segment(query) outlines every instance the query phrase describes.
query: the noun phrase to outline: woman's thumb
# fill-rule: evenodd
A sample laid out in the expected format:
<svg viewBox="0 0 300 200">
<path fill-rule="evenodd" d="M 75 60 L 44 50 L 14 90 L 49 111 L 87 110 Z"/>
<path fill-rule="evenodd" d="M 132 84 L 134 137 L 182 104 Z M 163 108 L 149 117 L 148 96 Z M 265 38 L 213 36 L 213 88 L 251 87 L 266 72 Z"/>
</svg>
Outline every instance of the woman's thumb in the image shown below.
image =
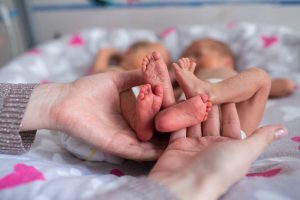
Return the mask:
<svg viewBox="0 0 300 200">
<path fill-rule="evenodd" d="M 244 140 L 245 143 L 243 144 L 248 145 L 249 149 L 249 150 L 254 151 L 253 154 L 253 155 L 257 154 L 258 155 L 270 144 L 274 141 L 288 135 L 288 131 L 284 126 L 280 125 L 267 125 L 255 130 L 251 136 Z"/>
<path fill-rule="evenodd" d="M 252 135 L 248 138 L 251 140 L 260 140 L 267 143 L 271 143 L 275 140 L 279 139 L 288 135 L 288 131 L 287 130 L 284 126 L 280 125 L 266 125 L 268 126 L 264 126 L 254 131 Z"/>
</svg>

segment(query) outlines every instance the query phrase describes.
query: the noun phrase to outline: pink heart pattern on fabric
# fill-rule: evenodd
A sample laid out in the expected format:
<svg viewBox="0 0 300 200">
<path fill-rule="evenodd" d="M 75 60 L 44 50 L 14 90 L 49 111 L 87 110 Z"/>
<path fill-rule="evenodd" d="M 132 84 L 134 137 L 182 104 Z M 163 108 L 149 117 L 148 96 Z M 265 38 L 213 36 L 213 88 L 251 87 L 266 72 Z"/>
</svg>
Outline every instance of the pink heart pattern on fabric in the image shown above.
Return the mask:
<svg viewBox="0 0 300 200">
<path fill-rule="evenodd" d="M 44 79 L 40 81 L 40 84 L 47 84 L 51 82 L 48 80 Z"/>
<path fill-rule="evenodd" d="M 1 178 L 0 179 L 0 190 L 11 188 L 21 185 L 36 181 L 40 180 L 43 181 L 45 180 L 44 175 L 35 168 L 36 167 L 26 165 L 24 164 L 16 164 L 14 167 L 14 172 L 11 173 Z"/>
<path fill-rule="evenodd" d="M 236 28 L 237 27 L 237 23 L 235 22 L 230 22 L 227 24 L 227 28 L 232 29 Z"/>
<path fill-rule="evenodd" d="M 300 136 L 296 136 L 292 138 L 290 139 L 295 142 L 300 143 Z M 298 147 L 298 150 L 300 150 L 300 144 Z"/>
<path fill-rule="evenodd" d="M 250 173 L 249 173 L 245 176 L 250 177 L 269 177 L 267 178 L 272 177 L 278 175 L 282 169 L 280 168 L 276 168 L 262 172 Z"/>
<path fill-rule="evenodd" d="M 30 54 L 35 55 L 40 55 L 41 54 L 41 50 L 37 48 L 34 48 L 30 50 L 26 53 Z"/>
<path fill-rule="evenodd" d="M 76 34 L 77 35 L 72 35 L 74 36 L 70 39 L 69 44 L 72 46 L 80 46 L 84 44 L 84 40 L 80 36 Z"/>
<path fill-rule="evenodd" d="M 139 0 L 127 0 L 127 4 L 131 4 L 129 5 L 134 4 L 139 2 Z"/>
<path fill-rule="evenodd" d="M 292 138 L 291 137 L 292 141 L 299 143 L 300 143 L 300 136 L 296 136 Z"/>
<path fill-rule="evenodd" d="M 93 74 L 93 66 L 88 68 L 87 69 L 85 73 L 86 75 L 90 75 Z"/>
<path fill-rule="evenodd" d="M 273 45 L 277 43 L 278 41 L 278 37 L 274 36 L 270 36 L 262 35 L 261 38 L 262 39 L 264 48 L 268 48 Z"/>
<path fill-rule="evenodd" d="M 120 170 L 115 168 L 111 170 L 110 173 L 111 174 L 119 177 L 124 176 L 124 173 Z"/>
<path fill-rule="evenodd" d="M 176 29 L 172 27 L 171 27 L 169 28 L 168 28 L 164 30 L 159 34 L 160 38 L 165 38 L 171 34 L 177 31 L 176 30 Z"/>
</svg>

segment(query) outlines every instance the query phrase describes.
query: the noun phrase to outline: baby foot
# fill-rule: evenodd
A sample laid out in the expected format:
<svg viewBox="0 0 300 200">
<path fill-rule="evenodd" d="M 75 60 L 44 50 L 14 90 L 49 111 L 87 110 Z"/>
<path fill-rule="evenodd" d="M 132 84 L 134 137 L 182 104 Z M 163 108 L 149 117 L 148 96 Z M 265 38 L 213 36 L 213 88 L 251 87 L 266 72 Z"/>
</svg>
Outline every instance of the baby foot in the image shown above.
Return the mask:
<svg viewBox="0 0 300 200">
<path fill-rule="evenodd" d="M 161 132 L 172 132 L 177 131 L 184 128 L 193 126 L 202 122 L 206 120 L 208 116 L 208 113 L 211 109 L 212 105 L 208 98 L 207 94 L 201 94 L 203 95 L 198 95 L 184 101 L 173 106 L 167 108 L 159 112 L 156 117 L 155 120 L 156 129 Z"/>
<path fill-rule="evenodd" d="M 202 121 L 200 122 L 202 122 L 206 121 L 208 117 L 208 113 L 210 112 L 212 108 L 212 104 L 210 100 L 209 99 L 208 95 L 204 94 L 200 94 L 200 96 L 203 102 L 206 106 L 205 108 L 206 108 L 204 116 Z"/>
<path fill-rule="evenodd" d="M 143 141 L 147 141 L 151 139 L 153 134 L 154 126 L 154 118 L 161 108 L 163 96 L 163 90 L 161 86 L 157 85 L 153 90 L 153 92 L 150 84 L 148 84 L 143 86 L 140 90 L 140 92 L 137 98 L 136 108 L 136 112 L 135 127 L 137 135 L 138 138 Z"/>
<path fill-rule="evenodd" d="M 275 98 L 280 97 L 285 97 L 292 94 L 296 89 L 297 88 L 295 83 L 291 80 L 282 78 L 272 79 L 272 84 L 270 94 L 270 96 Z"/>
<path fill-rule="evenodd" d="M 199 79 L 194 75 L 194 71 L 196 66 L 196 63 L 192 61 L 188 58 L 182 58 L 178 60 L 178 63 L 173 63 L 174 70 L 175 72 L 175 76 L 178 83 L 182 89 L 188 99 L 199 94 L 208 94 L 211 84 L 207 82 L 203 81 Z"/>
<path fill-rule="evenodd" d="M 160 54 L 157 52 L 153 52 L 151 56 L 147 56 L 143 59 L 142 66 L 142 71 L 144 82 L 149 83 L 150 83 L 152 87 L 156 87 L 157 85 L 161 85 L 163 89 L 163 96 L 162 107 L 164 108 L 169 106 L 175 104 L 175 99 L 168 70 L 167 66 L 163 59 L 162 59 Z"/>
</svg>

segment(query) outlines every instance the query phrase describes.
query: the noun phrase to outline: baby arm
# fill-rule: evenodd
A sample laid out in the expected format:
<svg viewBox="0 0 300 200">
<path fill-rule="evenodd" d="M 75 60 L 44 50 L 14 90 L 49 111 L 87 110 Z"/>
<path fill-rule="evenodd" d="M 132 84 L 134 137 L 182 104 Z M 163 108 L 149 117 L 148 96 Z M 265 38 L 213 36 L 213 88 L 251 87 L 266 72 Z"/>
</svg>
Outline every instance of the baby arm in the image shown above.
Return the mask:
<svg viewBox="0 0 300 200">
<path fill-rule="evenodd" d="M 102 49 L 98 52 L 93 66 L 92 73 L 96 73 L 106 71 L 110 63 L 109 63 L 112 57 L 117 56 L 119 54 L 116 49 L 112 48 L 106 48 Z"/>
<path fill-rule="evenodd" d="M 296 85 L 292 80 L 283 78 L 278 78 L 276 79 L 272 79 L 271 89 L 270 92 L 269 96 L 274 98 L 283 97 L 290 95 L 295 91 L 296 87 Z"/>
</svg>

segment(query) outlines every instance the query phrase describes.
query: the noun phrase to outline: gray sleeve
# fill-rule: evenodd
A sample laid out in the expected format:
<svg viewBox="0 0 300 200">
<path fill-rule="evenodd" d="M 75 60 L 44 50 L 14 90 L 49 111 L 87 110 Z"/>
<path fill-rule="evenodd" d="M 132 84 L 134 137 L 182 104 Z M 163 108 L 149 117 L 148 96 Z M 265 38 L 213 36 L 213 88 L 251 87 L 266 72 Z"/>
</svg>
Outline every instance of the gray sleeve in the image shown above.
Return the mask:
<svg viewBox="0 0 300 200">
<path fill-rule="evenodd" d="M 25 152 L 29 150 L 35 138 L 36 130 L 34 131 L 20 132 L 21 122 L 27 105 L 32 92 L 36 85 L 37 84 L 4 84 L 0 83 L 0 153 L 9 154 L 20 154 Z"/>
<path fill-rule="evenodd" d="M 105 191 L 92 196 L 91 199 L 96 199 L 117 200 L 121 199 L 140 200 L 151 200 L 155 199 L 164 200 L 177 200 L 179 199 L 166 188 L 145 177 L 136 178 L 134 177 L 127 176 L 125 177 L 121 177 L 118 182 L 119 182 L 118 187 L 113 187 Z"/>
</svg>

